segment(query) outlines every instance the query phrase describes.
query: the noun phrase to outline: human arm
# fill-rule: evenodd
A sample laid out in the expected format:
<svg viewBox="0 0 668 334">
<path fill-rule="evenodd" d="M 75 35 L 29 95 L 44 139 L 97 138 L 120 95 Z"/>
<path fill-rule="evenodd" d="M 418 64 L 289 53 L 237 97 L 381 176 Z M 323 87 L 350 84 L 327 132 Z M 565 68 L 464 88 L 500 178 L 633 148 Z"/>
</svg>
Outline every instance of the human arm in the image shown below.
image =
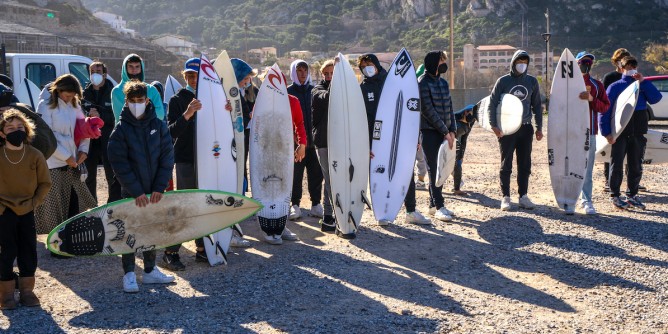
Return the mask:
<svg viewBox="0 0 668 334">
<path fill-rule="evenodd" d="M 43 156 L 38 156 L 36 163 L 37 185 L 33 199 L 33 207 L 35 208 L 43 203 L 47 195 L 52 184 L 48 167 L 46 161 Z"/>
<path fill-rule="evenodd" d="M 536 128 L 535 135 L 537 141 L 540 141 L 543 137 L 542 129 L 543 125 L 543 113 L 541 100 L 540 93 L 540 86 L 537 80 L 534 77 L 532 81 L 533 82 L 533 86 L 531 98 L 531 108 L 534 115 L 534 119 Z"/>
</svg>

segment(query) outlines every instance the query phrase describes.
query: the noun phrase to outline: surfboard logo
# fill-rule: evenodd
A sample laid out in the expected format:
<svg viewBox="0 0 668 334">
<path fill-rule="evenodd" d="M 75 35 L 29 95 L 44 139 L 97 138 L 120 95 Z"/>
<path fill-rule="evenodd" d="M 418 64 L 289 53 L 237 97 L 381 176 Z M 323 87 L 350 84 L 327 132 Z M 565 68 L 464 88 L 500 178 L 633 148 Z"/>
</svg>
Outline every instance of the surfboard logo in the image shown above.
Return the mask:
<svg viewBox="0 0 668 334">
<path fill-rule="evenodd" d="M 270 85 L 274 87 L 276 90 L 280 92 L 282 90 L 278 87 L 284 85 L 284 82 L 282 78 L 284 77 L 282 73 L 278 73 L 275 69 L 271 68 L 269 71 L 271 72 L 267 75 L 267 79 Z"/>
<path fill-rule="evenodd" d="M 232 87 L 229 91 L 230 96 L 233 97 L 233 98 L 238 96 L 239 92 L 238 88 L 236 87 Z"/>
<path fill-rule="evenodd" d="M 375 121 L 372 135 L 372 139 L 375 140 L 380 140 L 381 138 L 382 125 L 382 121 Z"/>
<path fill-rule="evenodd" d="M 569 78 L 573 78 L 573 62 L 571 61 L 562 61 L 561 64 L 561 74 L 562 78 L 566 78 L 567 75 Z"/>
<path fill-rule="evenodd" d="M 662 133 L 662 136 L 660 140 L 660 143 L 664 144 L 668 144 L 668 134 L 664 133 L 663 135 Z"/>
<path fill-rule="evenodd" d="M 585 143 L 584 150 L 588 152 L 590 148 L 590 129 L 588 128 L 586 130 L 585 139 Z"/>
<path fill-rule="evenodd" d="M 204 57 L 202 57 L 200 63 L 201 61 L 200 69 L 200 73 L 204 73 L 206 77 L 214 81 L 218 81 L 218 77 L 215 71 L 215 70 L 208 60 Z"/>
<path fill-rule="evenodd" d="M 420 103 L 420 99 L 416 98 L 410 98 L 407 102 L 407 108 L 412 111 L 420 111 L 421 107 Z"/>
<path fill-rule="evenodd" d="M 386 169 L 385 166 L 381 165 L 379 165 L 375 167 L 374 172 L 375 173 L 382 174 L 384 173 Z"/>
<path fill-rule="evenodd" d="M 397 59 L 395 62 L 395 75 L 399 75 L 403 78 L 410 68 L 411 66 L 411 62 L 407 52 L 404 50 L 398 57 L 397 55 Z"/>
<path fill-rule="evenodd" d="M 213 155 L 216 159 L 220 157 L 220 153 L 221 149 L 219 144 L 216 140 L 216 142 L 214 142 L 212 149 Z"/>
<path fill-rule="evenodd" d="M 523 101 L 527 98 L 528 94 L 528 90 L 525 86 L 521 85 L 516 85 L 509 90 L 509 94 L 511 94 L 521 100 L 519 101 Z"/>
<path fill-rule="evenodd" d="M 554 165 L 554 150 L 552 149 L 548 149 L 548 163 L 550 166 Z"/>
</svg>

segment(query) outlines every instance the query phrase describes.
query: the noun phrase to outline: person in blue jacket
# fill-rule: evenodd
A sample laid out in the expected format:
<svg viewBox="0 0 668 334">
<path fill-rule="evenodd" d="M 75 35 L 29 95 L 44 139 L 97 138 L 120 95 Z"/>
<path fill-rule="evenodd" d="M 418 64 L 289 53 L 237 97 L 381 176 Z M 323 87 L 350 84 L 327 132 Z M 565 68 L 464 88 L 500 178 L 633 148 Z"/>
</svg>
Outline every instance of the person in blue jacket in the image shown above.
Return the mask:
<svg viewBox="0 0 668 334">
<path fill-rule="evenodd" d="M 639 184 L 642 177 L 642 161 L 646 145 L 645 135 L 648 129 L 648 120 L 647 103 L 654 104 L 659 102 L 662 96 L 658 89 L 650 82 L 644 80 L 644 76 L 637 71 L 638 63 L 636 57 L 628 56 L 620 60 L 623 71 L 622 78 L 610 85 L 607 89 L 607 93 L 610 103 L 610 109 L 600 117 L 600 132 L 612 146 L 611 151 L 611 160 L 609 180 L 611 200 L 614 207 L 620 209 L 626 209 L 630 207 L 645 209 L 644 205 L 637 196 Z M 635 81 L 638 81 L 640 91 L 634 112 L 628 124 L 617 138 L 615 139 L 611 129 L 611 120 L 614 116 L 616 102 L 621 93 Z M 623 177 L 623 168 L 625 158 L 628 164 L 627 182 L 628 190 L 626 200 L 620 199 L 620 189 Z"/>
<path fill-rule="evenodd" d="M 149 205 L 155 205 L 160 201 L 171 177 L 174 164 L 174 152 L 171 137 L 167 125 L 156 116 L 154 104 L 147 98 L 148 85 L 136 79 L 125 84 L 123 91 L 126 98 L 119 120 L 110 137 L 108 145 L 108 157 L 117 178 L 121 185 L 121 193 L 124 198 L 133 198 L 137 207 L 143 208 Z M 171 283 L 175 280 L 173 276 L 163 274 L 155 265 L 156 251 L 152 250 L 143 252 L 144 265 L 143 284 Z M 125 292 L 134 293 L 139 291 L 134 270 L 135 266 L 135 254 L 125 254 L 121 257 L 125 274 L 123 278 L 123 288 Z"/>
<path fill-rule="evenodd" d="M 141 57 L 136 54 L 129 54 L 123 61 L 121 76 L 122 80 L 118 85 L 113 88 L 111 93 L 112 99 L 112 108 L 116 122 L 118 121 L 125 104 L 125 95 L 123 92 L 126 83 L 131 80 L 138 80 L 142 82 L 145 80 L 144 63 Z M 163 101 L 159 92 L 156 88 L 149 84 L 146 84 L 147 88 L 147 96 L 151 101 L 154 106 L 156 115 L 159 120 L 163 120 L 165 117 L 165 110 L 163 106 Z"/>
</svg>

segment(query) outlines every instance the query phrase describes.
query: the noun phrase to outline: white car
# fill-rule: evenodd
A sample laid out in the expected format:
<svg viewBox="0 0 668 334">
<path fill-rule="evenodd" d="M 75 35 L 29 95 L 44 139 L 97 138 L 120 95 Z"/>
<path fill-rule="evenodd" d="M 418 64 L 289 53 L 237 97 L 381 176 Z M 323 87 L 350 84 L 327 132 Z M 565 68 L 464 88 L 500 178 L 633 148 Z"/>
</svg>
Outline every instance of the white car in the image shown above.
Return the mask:
<svg viewBox="0 0 668 334">
<path fill-rule="evenodd" d="M 663 75 L 661 76 L 650 76 L 645 78 L 645 80 L 651 81 L 657 88 L 662 94 L 662 99 L 656 104 L 648 106 L 649 118 L 651 120 L 668 120 L 668 75 Z"/>
</svg>

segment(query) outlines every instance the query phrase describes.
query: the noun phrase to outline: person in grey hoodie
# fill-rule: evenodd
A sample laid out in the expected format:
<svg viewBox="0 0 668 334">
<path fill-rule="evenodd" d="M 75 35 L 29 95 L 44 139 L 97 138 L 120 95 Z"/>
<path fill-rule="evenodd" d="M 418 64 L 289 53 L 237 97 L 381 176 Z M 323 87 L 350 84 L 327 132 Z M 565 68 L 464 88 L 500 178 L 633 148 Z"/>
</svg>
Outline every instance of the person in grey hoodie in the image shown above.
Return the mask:
<svg viewBox="0 0 668 334">
<path fill-rule="evenodd" d="M 530 60 L 528 53 L 523 50 L 517 50 L 513 56 L 511 62 L 510 73 L 503 76 L 498 79 L 492 91 L 489 108 L 490 123 L 494 132 L 498 138 L 501 155 L 500 182 L 503 198 L 501 202 L 501 210 L 510 210 L 510 179 L 512 171 L 513 153 L 517 155 L 517 178 L 519 198 L 519 207 L 527 209 L 533 209 L 534 205 L 527 195 L 529 178 L 531 171 L 531 155 L 534 130 L 532 123 L 532 113 L 535 120 L 535 138 L 539 141 L 543 138 L 542 127 L 542 110 L 540 98 L 539 84 L 536 78 L 528 74 L 527 71 Z M 523 107 L 522 125 L 518 131 L 511 135 L 503 135 L 497 124 L 497 107 L 500 103 L 503 94 L 512 94 L 521 100 Z"/>
</svg>

